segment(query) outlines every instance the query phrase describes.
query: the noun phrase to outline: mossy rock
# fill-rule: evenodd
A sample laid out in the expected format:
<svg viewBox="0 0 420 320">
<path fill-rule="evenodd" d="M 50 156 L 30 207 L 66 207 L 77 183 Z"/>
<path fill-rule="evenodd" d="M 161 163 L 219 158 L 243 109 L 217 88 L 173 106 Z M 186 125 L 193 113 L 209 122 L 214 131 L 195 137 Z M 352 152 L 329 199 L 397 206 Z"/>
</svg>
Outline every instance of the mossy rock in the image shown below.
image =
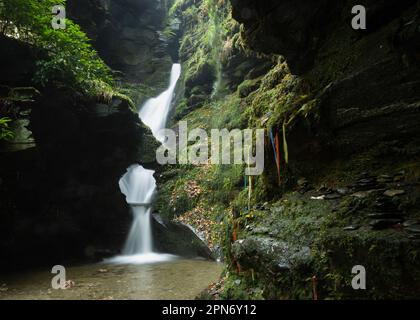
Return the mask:
<svg viewBox="0 0 420 320">
<path fill-rule="evenodd" d="M 244 98 L 248 96 L 259 88 L 261 83 L 261 79 L 255 79 L 253 80 L 246 80 L 239 85 L 238 87 L 238 91 L 239 97 Z"/>
</svg>

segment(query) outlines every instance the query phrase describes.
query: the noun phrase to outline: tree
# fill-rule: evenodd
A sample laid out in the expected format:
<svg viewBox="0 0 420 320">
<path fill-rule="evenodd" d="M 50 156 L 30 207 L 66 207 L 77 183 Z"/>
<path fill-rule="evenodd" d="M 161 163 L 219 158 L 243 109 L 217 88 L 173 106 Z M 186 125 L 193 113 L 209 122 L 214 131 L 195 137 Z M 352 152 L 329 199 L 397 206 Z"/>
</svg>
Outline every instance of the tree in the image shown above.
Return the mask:
<svg viewBox="0 0 420 320">
<path fill-rule="evenodd" d="M 51 10 L 54 5 L 65 5 L 65 0 L 0 0 L 0 31 L 4 36 L 16 38 L 40 49 L 40 53 L 37 63 L 37 71 L 34 77 L 36 84 L 43 86 L 59 82 L 82 92 L 93 95 L 97 95 L 104 91 L 111 91 L 112 80 L 110 70 L 100 58 L 97 53 L 91 46 L 87 36 L 78 25 L 66 18 L 66 28 L 56 30 L 52 28 L 51 23 L 53 16 Z"/>
</svg>

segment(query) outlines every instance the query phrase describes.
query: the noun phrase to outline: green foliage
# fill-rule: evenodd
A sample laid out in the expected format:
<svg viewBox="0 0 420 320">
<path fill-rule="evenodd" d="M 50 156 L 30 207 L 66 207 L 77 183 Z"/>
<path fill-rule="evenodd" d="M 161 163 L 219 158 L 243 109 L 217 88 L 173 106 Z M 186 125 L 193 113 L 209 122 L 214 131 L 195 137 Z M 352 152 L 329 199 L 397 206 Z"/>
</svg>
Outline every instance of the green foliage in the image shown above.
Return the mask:
<svg viewBox="0 0 420 320">
<path fill-rule="evenodd" d="M 0 118 L 0 141 L 3 140 L 7 140 L 12 139 L 14 135 L 9 126 L 9 124 L 12 120 L 10 118 L 4 117 L 5 118 Z"/>
<path fill-rule="evenodd" d="M 210 203 L 219 203 L 228 206 L 238 193 L 236 190 L 237 186 L 242 184 L 244 174 L 243 165 L 220 165 L 210 167 L 206 173 L 208 175 L 205 181 L 205 188 L 209 190 L 207 198 Z"/>
<path fill-rule="evenodd" d="M 112 80 L 109 69 L 99 57 L 96 51 L 92 49 L 88 38 L 78 25 L 67 19 L 65 29 L 54 30 L 51 25 L 52 17 L 51 10 L 54 5 L 66 5 L 64 0 L 46 0 L 42 1 L 30 0 L 5 0 L 0 3 L 0 30 L 2 34 L 28 43 L 41 50 L 37 63 L 37 71 L 34 79 L 37 84 L 42 86 L 61 83 L 82 92 L 92 95 L 97 95 L 104 91 L 110 91 Z"/>
</svg>

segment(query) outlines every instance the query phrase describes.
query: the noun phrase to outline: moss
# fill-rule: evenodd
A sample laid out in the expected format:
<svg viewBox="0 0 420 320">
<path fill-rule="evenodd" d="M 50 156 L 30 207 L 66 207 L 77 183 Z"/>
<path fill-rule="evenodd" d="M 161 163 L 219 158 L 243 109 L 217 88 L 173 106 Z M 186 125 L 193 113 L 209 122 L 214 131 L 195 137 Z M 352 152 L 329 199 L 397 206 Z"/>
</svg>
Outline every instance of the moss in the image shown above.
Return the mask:
<svg viewBox="0 0 420 320">
<path fill-rule="evenodd" d="M 246 80 L 239 85 L 238 88 L 238 94 L 240 98 L 244 98 L 248 96 L 250 94 L 258 89 L 260 85 L 260 79 L 254 79 L 250 80 Z"/>
<path fill-rule="evenodd" d="M 225 279 L 224 284 L 223 291 L 221 295 L 221 299 L 230 300 L 263 300 L 263 288 L 259 287 L 257 280 L 254 273 L 254 279 L 251 274 L 251 276 L 244 277 L 239 275 L 233 274 L 228 273 Z"/>
</svg>

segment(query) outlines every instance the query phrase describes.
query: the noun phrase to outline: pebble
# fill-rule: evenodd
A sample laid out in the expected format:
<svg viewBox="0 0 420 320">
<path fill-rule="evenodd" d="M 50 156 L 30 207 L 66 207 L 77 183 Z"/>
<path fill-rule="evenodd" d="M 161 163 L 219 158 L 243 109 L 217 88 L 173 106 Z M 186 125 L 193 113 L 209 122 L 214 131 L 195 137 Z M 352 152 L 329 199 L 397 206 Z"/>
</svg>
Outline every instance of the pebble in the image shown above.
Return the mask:
<svg viewBox="0 0 420 320">
<path fill-rule="evenodd" d="M 75 286 L 75 282 L 72 280 L 68 280 L 66 281 L 65 281 L 63 289 L 69 289 Z"/>
</svg>

